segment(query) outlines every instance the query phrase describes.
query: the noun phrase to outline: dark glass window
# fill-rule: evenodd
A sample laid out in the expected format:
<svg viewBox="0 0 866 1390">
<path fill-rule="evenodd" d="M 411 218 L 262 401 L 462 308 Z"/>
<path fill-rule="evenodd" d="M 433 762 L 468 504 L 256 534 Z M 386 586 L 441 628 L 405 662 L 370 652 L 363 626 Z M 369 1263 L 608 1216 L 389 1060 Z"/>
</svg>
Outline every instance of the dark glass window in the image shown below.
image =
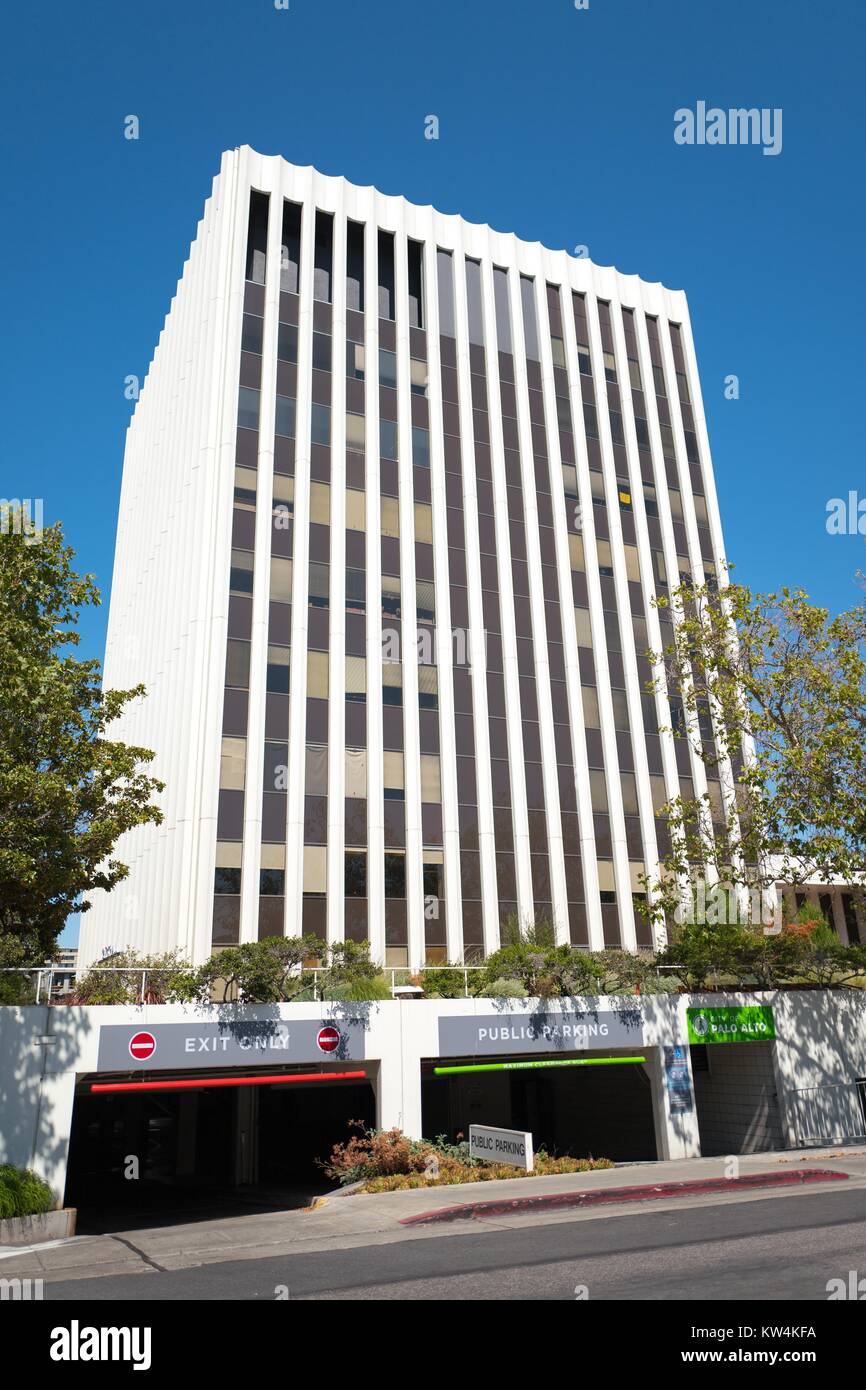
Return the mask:
<svg viewBox="0 0 866 1390">
<path fill-rule="evenodd" d="M 317 210 L 315 220 L 314 277 L 314 299 L 330 303 L 331 297 L 332 263 L 333 251 L 333 215 Z"/>
<path fill-rule="evenodd" d="M 298 293 L 298 282 L 300 255 L 301 225 L 301 206 L 284 200 L 283 211 L 280 288 L 282 292 Z"/>
<path fill-rule="evenodd" d="M 385 853 L 384 857 L 385 885 L 385 898 L 405 898 L 406 890 L 405 855 L 401 854 Z"/>
<path fill-rule="evenodd" d="M 295 438 L 295 419 L 296 403 L 294 398 L 277 395 L 275 411 L 275 435 L 282 437 Z"/>
<path fill-rule="evenodd" d="M 246 265 L 246 279 L 259 284 L 265 284 L 265 275 L 269 198 L 267 194 L 252 190 L 250 200 Z"/>
<path fill-rule="evenodd" d="M 260 870 L 260 894 L 264 896 L 272 896 L 283 895 L 285 891 L 285 871 L 280 869 L 266 868 Z"/>
<path fill-rule="evenodd" d="M 429 442 L 429 432 L 426 428 L 413 427 L 412 436 L 413 464 L 418 467 L 429 469 L 430 465 Z"/>
<path fill-rule="evenodd" d="M 345 853 L 345 896 L 363 898 L 367 897 L 367 852 L 349 851 Z"/>
<path fill-rule="evenodd" d="M 383 419 L 380 419 L 380 456 L 385 459 L 396 460 L 398 456 L 398 438 L 396 422 Z"/>
<path fill-rule="evenodd" d="M 527 359 L 533 361 L 540 361 L 535 300 L 535 287 L 533 278 L 521 275 L 520 282 L 524 327 L 525 345 Z"/>
<path fill-rule="evenodd" d="M 215 870 L 214 893 L 218 895 L 238 895 L 241 890 L 241 868 L 223 868 L 217 867 Z"/>
<path fill-rule="evenodd" d="M 263 319 L 259 316 L 245 313 L 243 317 L 242 332 L 242 351 L 258 354 L 262 353 L 263 327 Z"/>
<path fill-rule="evenodd" d="M 331 414 L 330 407 L 313 402 L 311 409 L 311 442 L 326 445 L 330 445 L 330 428 Z"/>
<path fill-rule="evenodd" d="M 439 326 L 441 335 L 454 338 L 455 334 L 453 269 L 452 254 L 448 251 L 437 248 L 437 267 Z"/>
<path fill-rule="evenodd" d="M 408 274 L 409 318 L 410 326 L 424 328 L 423 279 L 423 248 L 421 244 L 410 239 L 407 244 Z"/>
<path fill-rule="evenodd" d="M 314 369 L 331 372 L 331 337 L 327 333 L 313 332 L 313 365 Z"/>
<path fill-rule="evenodd" d="M 379 317 L 391 320 L 395 318 L 394 305 L 394 235 L 380 229 L 378 235 L 378 309 Z"/>
<path fill-rule="evenodd" d="M 231 554 L 230 581 L 230 591 L 236 593 L 249 594 L 253 593 L 253 576 L 254 556 L 252 551 L 233 550 Z"/>
<path fill-rule="evenodd" d="M 396 388 L 397 384 L 396 353 L 385 349 L 379 348 L 379 383 L 383 386 Z"/>
<path fill-rule="evenodd" d="M 465 263 L 468 317 L 469 341 L 477 345 L 484 346 L 484 330 L 482 292 L 481 269 L 480 262 L 467 258 Z"/>
<path fill-rule="evenodd" d="M 346 270 L 347 288 L 346 293 L 347 309 L 364 313 L 364 238 L 365 230 L 363 225 L 350 220 L 347 224 L 347 263 Z"/>
<path fill-rule="evenodd" d="M 293 363 L 297 363 L 298 335 L 298 326 L 280 322 L 278 330 L 278 356 L 280 360 Z"/>
<path fill-rule="evenodd" d="M 260 391 L 245 387 L 240 387 L 238 398 L 238 427 L 255 430 L 259 428 Z"/>
</svg>

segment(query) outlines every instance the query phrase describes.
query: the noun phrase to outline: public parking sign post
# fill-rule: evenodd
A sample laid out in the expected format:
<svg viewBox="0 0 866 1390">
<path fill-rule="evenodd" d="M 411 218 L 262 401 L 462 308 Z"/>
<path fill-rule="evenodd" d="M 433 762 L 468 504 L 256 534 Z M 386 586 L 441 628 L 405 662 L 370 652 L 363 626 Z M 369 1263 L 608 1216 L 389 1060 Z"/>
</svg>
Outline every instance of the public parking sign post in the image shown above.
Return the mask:
<svg viewBox="0 0 866 1390">
<path fill-rule="evenodd" d="M 470 1157 L 492 1163 L 499 1163 L 517 1167 L 529 1172 L 534 1170 L 533 1142 L 531 1133 L 471 1124 L 469 1134 Z"/>
</svg>

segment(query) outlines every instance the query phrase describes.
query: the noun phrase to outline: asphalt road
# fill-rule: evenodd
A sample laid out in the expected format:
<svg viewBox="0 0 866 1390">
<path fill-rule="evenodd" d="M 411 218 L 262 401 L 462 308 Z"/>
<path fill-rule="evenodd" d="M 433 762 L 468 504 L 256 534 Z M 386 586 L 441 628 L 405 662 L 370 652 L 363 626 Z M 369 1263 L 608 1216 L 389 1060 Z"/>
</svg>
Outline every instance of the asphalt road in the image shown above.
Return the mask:
<svg viewBox="0 0 866 1390">
<path fill-rule="evenodd" d="M 487 1229 L 481 1220 L 472 1234 L 410 1237 L 395 1243 L 214 1263 L 188 1269 L 46 1284 L 44 1301 L 251 1300 L 575 1300 L 827 1300 L 827 1282 L 832 1278 L 848 1279 L 850 1270 L 866 1277 L 866 1190 L 858 1188 L 797 1194 L 743 1202 L 712 1202 L 679 1210 L 642 1210 L 529 1224 L 526 1218 Z"/>
</svg>

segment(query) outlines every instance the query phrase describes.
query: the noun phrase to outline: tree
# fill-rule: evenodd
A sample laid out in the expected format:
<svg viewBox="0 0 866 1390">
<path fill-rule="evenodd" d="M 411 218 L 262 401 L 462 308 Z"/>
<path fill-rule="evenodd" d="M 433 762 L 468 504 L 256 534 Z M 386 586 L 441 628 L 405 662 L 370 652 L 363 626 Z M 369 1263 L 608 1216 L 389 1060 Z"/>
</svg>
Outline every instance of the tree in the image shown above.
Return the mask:
<svg viewBox="0 0 866 1390">
<path fill-rule="evenodd" d="M 688 991 L 739 989 L 767 991 L 784 986 L 816 985 L 826 988 L 841 988 L 852 984 L 866 973 L 866 950 L 862 946 L 845 946 L 825 922 L 808 922 L 786 925 L 779 933 L 767 934 L 761 928 L 735 921 L 714 922 L 689 922 L 675 928 L 668 946 L 657 956 L 657 965 L 677 977 Z"/>
<path fill-rule="evenodd" d="M 203 1003 L 214 999 L 221 993 L 223 1001 L 240 999 L 248 1003 L 269 1003 L 290 1002 L 310 993 L 313 985 L 313 974 L 305 966 L 319 957 L 324 945 L 316 936 L 296 938 L 274 937 L 224 948 L 203 964 L 197 973 L 198 994 Z"/>
<path fill-rule="evenodd" d="M 330 943 L 327 949 L 331 961 L 319 982 L 320 997 L 329 1000 L 358 1001 L 392 999 L 390 979 L 383 972 L 378 963 L 371 959 L 369 941 L 357 942 L 346 940 Z"/>
<path fill-rule="evenodd" d="M 832 619 L 827 610 L 811 604 L 802 589 L 760 594 L 736 583 L 716 592 L 684 584 L 656 604 L 674 611 L 673 637 L 663 652 L 651 656 L 665 668 L 652 687 L 678 696 L 684 704 L 679 736 L 687 737 L 713 783 L 722 782 L 724 806 L 712 795 L 674 800 L 665 807 L 673 841 L 658 880 L 650 883 L 657 918 L 674 910 L 684 881 L 712 866 L 712 876 L 738 891 L 767 888 L 779 879 L 792 884 L 818 879 L 860 884 L 866 862 L 866 606 L 856 606 Z"/>
<path fill-rule="evenodd" d="M 110 1004 L 159 1004 L 192 1001 L 199 997 L 198 977 L 196 972 L 174 952 L 160 955 L 142 956 L 132 950 L 111 956 L 110 967 L 93 966 L 81 980 L 76 981 L 73 990 L 74 1002 L 81 1005 Z"/>
<path fill-rule="evenodd" d="M 80 640 L 74 628 L 80 608 L 101 602 L 91 576 L 77 574 L 72 567 L 73 552 L 64 543 L 59 524 L 36 536 L 17 524 L 9 507 L 2 514 L 13 522 L 0 528 L 0 938 L 15 938 L 30 965 L 52 957 L 58 936 L 72 909 L 89 910 L 88 892 L 110 891 L 129 871 L 112 853 L 117 839 L 133 827 L 163 819 L 151 798 L 163 785 L 144 771 L 153 756 L 150 751 L 108 739 L 105 732 L 131 701 L 144 695 L 143 685 L 124 691 L 102 691 L 100 662 L 78 660 L 73 653 Z"/>
<path fill-rule="evenodd" d="M 603 969 L 590 954 L 576 950 L 567 944 L 556 946 L 541 946 L 528 939 L 505 945 L 485 959 L 479 991 L 483 996 L 493 992 L 492 987 L 507 982 L 513 982 L 523 988 L 528 996 L 549 997 L 569 997 L 597 993 Z"/>
</svg>

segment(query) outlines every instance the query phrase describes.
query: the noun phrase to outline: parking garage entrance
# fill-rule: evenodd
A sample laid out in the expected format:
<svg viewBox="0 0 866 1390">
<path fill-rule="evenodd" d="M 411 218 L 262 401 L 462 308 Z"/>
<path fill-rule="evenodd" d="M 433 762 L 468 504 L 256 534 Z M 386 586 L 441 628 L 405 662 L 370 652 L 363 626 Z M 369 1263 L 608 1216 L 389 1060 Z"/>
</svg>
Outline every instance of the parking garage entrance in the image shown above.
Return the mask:
<svg viewBox="0 0 866 1390">
<path fill-rule="evenodd" d="M 363 1061 L 363 1041 L 336 1024 L 292 1024 L 291 1033 L 278 1021 L 274 1024 L 166 1024 L 147 1030 L 125 1026 L 102 1029 L 113 1036 L 100 1040 L 99 1060 L 113 1067 L 126 1053 L 127 1070 L 106 1069 L 77 1079 L 64 1201 L 79 1210 L 79 1230 L 86 1231 L 216 1215 L 258 1207 L 284 1208 L 303 1204 L 314 1194 L 334 1187 L 316 1161 L 327 1159 L 335 1143 L 346 1141 L 350 1119 L 375 1124 L 377 1067 Z M 180 1052 L 206 1064 L 184 1068 L 173 1065 Z M 308 1056 L 310 1037 L 320 1059 L 287 1062 L 286 1055 Z M 245 1061 L 233 1066 L 212 1064 L 234 1059 L 239 1050 Z"/>
<path fill-rule="evenodd" d="M 653 1160 L 658 1156 L 652 1085 L 643 1044 L 643 1025 L 638 1007 L 585 1013 L 565 1011 L 506 1014 L 502 1019 L 476 1015 L 442 1017 L 439 1022 L 440 1056 L 422 1062 L 422 1125 L 425 1136 L 467 1137 L 471 1123 L 531 1131 L 536 1150 L 544 1148 L 553 1156 L 605 1157 L 615 1161 Z"/>
</svg>

